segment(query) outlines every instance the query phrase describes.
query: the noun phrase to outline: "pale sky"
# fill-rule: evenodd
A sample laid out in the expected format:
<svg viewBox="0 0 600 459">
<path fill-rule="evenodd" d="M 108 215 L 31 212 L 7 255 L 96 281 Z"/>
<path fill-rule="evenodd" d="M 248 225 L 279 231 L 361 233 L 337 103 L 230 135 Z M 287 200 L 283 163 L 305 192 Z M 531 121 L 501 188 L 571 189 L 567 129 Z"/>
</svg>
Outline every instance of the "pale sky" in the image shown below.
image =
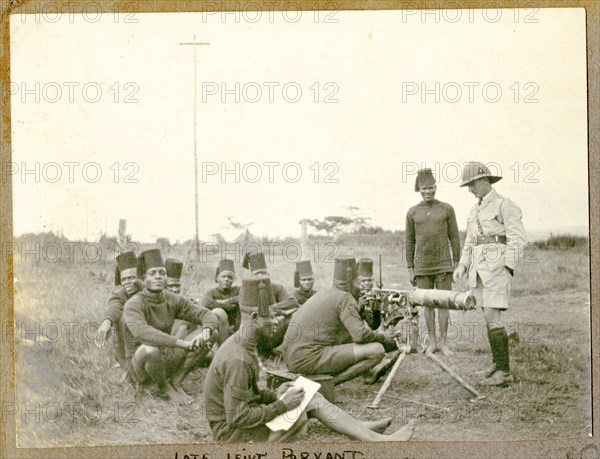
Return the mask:
<svg viewBox="0 0 600 459">
<path fill-rule="evenodd" d="M 461 229 L 476 198 L 459 186 L 459 167 L 471 159 L 495 164 L 504 177 L 495 188 L 521 206 L 525 226 L 533 232 L 588 226 L 585 13 L 583 9 L 540 9 L 526 21 L 509 9 L 484 15 L 479 9 L 460 16 L 409 16 L 399 11 L 336 12 L 333 23 L 325 23 L 325 14 L 302 13 L 298 21 L 277 12 L 260 16 L 228 16 L 181 13 L 135 15 L 136 24 L 108 13 L 95 23 L 76 15 L 65 15 L 53 23 L 43 16 L 11 16 L 11 65 L 13 168 L 3 165 L 3 177 L 13 171 L 15 233 L 61 229 L 68 238 L 96 238 L 102 230 L 115 235 L 119 219 L 125 218 L 134 240 L 151 241 L 160 236 L 183 240 L 194 237 L 193 89 L 194 83 L 193 47 L 178 44 L 196 39 L 211 45 L 197 47 L 198 76 L 197 133 L 199 171 L 218 168 L 218 173 L 199 177 L 200 238 L 219 232 L 232 235 L 227 229 L 227 216 L 244 223 L 255 222 L 249 229 L 257 235 L 299 236 L 299 219 L 347 214 L 346 207 L 355 206 L 376 225 L 389 229 L 404 229 L 405 212 L 421 198 L 413 189 L 416 168 L 433 167 L 438 181 L 438 198 L 454 206 Z M 234 169 L 238 162 L 240 174 L 220 175 L 221 168 Z M 273 183 L 269 183 L 269 167 L 263 163 L 275 163 Z M 262 177 L 253 184 L 257 169 L 251 163 L 259 164 Z M 25 168 L 35 171 L 37 161 L 39 174 L 21 174 Z M 330 173 L 337 183 L 324 183 Z M 103 175 L 91 184 L 98 171 Z"/>
</svg>

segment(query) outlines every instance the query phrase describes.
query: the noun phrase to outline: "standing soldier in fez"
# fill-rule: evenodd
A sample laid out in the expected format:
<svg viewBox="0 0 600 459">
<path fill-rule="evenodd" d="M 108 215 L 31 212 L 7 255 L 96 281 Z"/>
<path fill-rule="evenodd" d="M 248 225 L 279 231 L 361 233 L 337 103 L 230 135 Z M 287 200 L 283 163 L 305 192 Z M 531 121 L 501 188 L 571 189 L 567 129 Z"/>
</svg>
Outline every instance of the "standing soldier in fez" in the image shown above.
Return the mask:
<svg viewBox="0 0 600 459">
<path fill-rule="evenodd" d="M 272 354 L 273 349 L 281 345 L 292 316 L 298 309 L 299 305 L 297 301 L 293 296 L 289 295 L 283 286 L 277 283 L 271 282 L 272 289 L 275 301 L 272 307 L 278 323 L 275 332 L 269 337 L 262 336 L 258 343 L 258 351 L 265 356 Z M 261 252 L 256 253 L 246 253 L 243 262 L 243 268 L 249 269 L 254 277 L 268 276 L 267 266 L 264 254 Z M 256 309 L 240 303 L 241 311 L 251 314 Z"/>
<path fill-rule="evenodd" d="M 273 312 L 275 300 L 268 276 L 258 275 L 242 281 L 241 302 L 252 308 L 251 318 L 234 336 L 230 337 L 218 351 L 210 366 L 205 379 L 203 393 L 207 419 L 215 441 L 224 442 L 288 441 L 303 436 L 307 431 L 308 417 L 313 417 L 333 430 L 357 440 L 370 441 L 405 441 L 410 439 L 414 430 L 414 422 L 410 422 L 405 426 L 391 435 L 381 434 L 390 424 L 391 418 L 370 422 L 360 421 L 326 400 L 319 392 L 315 394 L 302 414 L 290 429 L 273 432 L 265 425 L 278 416 L 299 406 L 304 396 L 303 388 L 291 387 L 291 383 L 284 383 L 276 391 L 260 389 L 258 383 L 260 371 L 257 352 L 257 345 L 262 336 L 269 337 L 277 326 L 277 320 Z"/>
<path fill-rule="evenodd" d="M 283 347 L 284 361 L 290 371 L 303 374 L 328 374 L 332 376 L 334 385 L 340 384 L 361 375 L 377 364 L 383 359 L 386 349 L 390 351 L 397 348 L 394 339 L 395 330 L 374 331 L 361 318 L 357 302 L 360 292 L 358 283 L 356 262 L 354 258 L 345 259 L 339 258 L 335 260 L 333 286 L 329 289 L 320 291 L 308 301 L 295 314 L 286 334 Z"/>
<path fill-rule="evenodd" d="M 229 325 L 234 332 L 240 328 L 241 322 L 241 313 L 239 303 L 239 298 L 240 286 L 232 286 L 235 279 L 234 262 L 230 259 L 221 259 L 216 270 L 215 280 L 217 287 L 210 290 L 202 297 L 200 304 L 209 309 L 221 308 L 226 312 Z"/>
<path fill-rule="evenodd" d="M 294 273 L 294 284 L 295 290 L 293 291 L 293 295 L 298 302 L 299 305 L 302 305 L 317 292 L 313 290 L 314 282 L 314 278 L 310 260 L 303 260 L 296 263 L 296 269 Z"/>
<path fill-rule="evenodd" d="M 421 289 L 433 289 L 452 290 L 452 273 L 460 254 L 460 243 L 457 224 L 453 206 L 435 199 L 436 189 L 436 183 L 430 168 L 418 170 L 415 185 L 415 191 L 420 192 L 423 200 L 418 204 L 409 209 L 406 216 L 406 260 L 411 284 Z M 438 309 L 438 313 L 440 337 L 438 346 L 435 327 L 435 310 L 431 308 L 422 308 L 428 332 L 428 341 L 427 352 L 434 352 L 439 349 L 446 356 L 454 354 L 447 346 L 447 336 L 449 317 L 449 311 L 444 309 Z"/>
<path fill-rule="evenodd" d="M 102 347 L 108 339 L 112 326 L 115 330 L 114 346 L 115 345 L 116 358 L 121 368 L 125 369 L 125 347 L 123 335 L 123 325 L 122 316 L 125 303 L 136 293 L 142 290 L 143 286 L 137 276 L 137 256 L 132 252 L 124 252 L 116 257 L 117 266 L 115 272 L 115 286 L 109 298 L 107 309 L 105 316 L 97 332 L 95 342 L 97 347 Z"/>
<path fill-rule="evenodd" d="M 504 386 L 514 381 L 509 366 L 509 348 L 507 332 L 501 322 L 501 311 L 507 310 L 511 283 L 516 265 L 527 241 L 520 208 L 512 201 L 496 192 L 491 184 L 501 180 L 502 176 L 494 176 L 484 164 L 477 162 L 468 162 L 463 170 L 461 187 L 468 186 L 469 191 L 478 198 L 478 202 L 472 208 L 468 219 L 466 238 L 458 266 L 454 272 L 454 281 L 462 281 L 466 276 L 469 284 L 477 298 L 477 304 L 481 305 L 487 328 L 493 363 L 481 384 L 493 386 Z"/>
<path fill-rule="evenodd" d="M 204 358 L 218 338 L 219 321 L 227 321 L 224 311 L 218 313 L 194 304 L 190 300 L 166 290 L 167 274 L 159 249 L 151 249 L 142 253 L 138 260 L 138 276 L 143 279 L 144 289 L 127 302 L 124 309 L 126 357 L 126 371 L 128 380 L 133 383 L 155 382 L 158 386 L 160 397 L 180 403 L 193 401 L 181 388 L 181 382 L 193 366 L 188 364 L 190 360 L 197 362 Z M 175 319 L 185 320 L 202 326 L 183 339 L 170 335 Z M 192 359 L 185 359 L 191 355 Z"/>
</svg>

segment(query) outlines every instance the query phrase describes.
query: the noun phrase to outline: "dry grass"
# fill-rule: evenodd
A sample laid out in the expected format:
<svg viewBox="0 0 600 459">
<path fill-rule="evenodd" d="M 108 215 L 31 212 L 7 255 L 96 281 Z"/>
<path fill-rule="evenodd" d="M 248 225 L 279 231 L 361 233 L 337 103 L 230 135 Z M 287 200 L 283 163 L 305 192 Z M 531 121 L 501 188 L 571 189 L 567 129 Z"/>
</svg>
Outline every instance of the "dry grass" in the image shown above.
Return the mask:
<svg viewBox="0 0 600 459">
<path fill-rule="evenodd" d="M 506 315 L 508 332 L 517 332 L 521 342 L 511 341 L 512 367 L 518 382 L 506 389 L 481 389 L 487 399 L 474 405 L 467 393 L 423 355 L 411 355 L 405 360 L 380 409 L 375 411 L 366 408 L 381 385 L 366 386 L 360 380 L 345 384 L 338 389 L 339 405 L 356 416 L 370 420 L 392 415 L 395 419 L 392 428 L 399 428 L 409 417 L 418 419 L 415 440 L 528 439 L 561 436 L 584 436 L 591 431 L 589 324 L 589 272 L 586 252 L 576 248 L 562 251 L 538 251 L 536 262 L 521 264 L 515 278 L 511 308 Z M 173 443 L 212 441 L 202 410 L 201 395 L 205 369 L 197 369 L 185 382 L 184 386 L 198 400 L 190 407 L 175 407 L 125 383 L 119 383 L 119 370 L 111 368 L 114 362 L 110 345 L 99 351 L 92 343 L 112 283 L 113 265 L 110 261 L 67 263 L 37 263 L 30 261 L 15 264 L 15 274 L 19 280 L 15 295 L 17 367 L 17 395 L 21 408 L 17 416 L 19 446 L 44 446 Z M 474 386 L 478 381 L 477 372 L 489 363 L 489 349 L 484 337 L 481 312 L 452 313 L 451 343 L 457 354 L 444 360 Z M 390 288 L 407 288 L 408 282 L 401 245 L 385 248 L 383 255 L 384 285 Z M 212 286 L 217 254 L 185 271 L 187 294 L 196 296 Z M 269 268 L 273 279 L 291 288 L 294 264 L 277 257 Z M 306 441 L 340 441 L 340 436 L 312 421 Z M 326 288 L 331 276 L 332 263 L 313 263 L 317 278 L 317 288 Z M 358 257 L 379 255 L 375 246 L 366 243 L 352 252 Z M 178 246 L 167 255 L 189 260 L 187 247 Z M 266 366 L 279 366 L 279 362 L 266 362 Z M 341 247 L 338 253 L 349 252 L 348 248 Z"/>
</svg>

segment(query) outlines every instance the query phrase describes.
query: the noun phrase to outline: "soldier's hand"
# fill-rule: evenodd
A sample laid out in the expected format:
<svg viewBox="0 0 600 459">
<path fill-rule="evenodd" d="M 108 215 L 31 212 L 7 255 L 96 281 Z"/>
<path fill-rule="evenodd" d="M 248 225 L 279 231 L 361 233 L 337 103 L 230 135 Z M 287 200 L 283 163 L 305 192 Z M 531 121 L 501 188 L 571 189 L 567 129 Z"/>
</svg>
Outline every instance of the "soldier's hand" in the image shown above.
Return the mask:
<svg viewBox="0 0 600 459">
<path fill-rule="evenodd" d="M 466 267 L 463 265 L 459 264 L 453 273 L 453 279 L 455 283 L 460 282 L 458 281 L 463 281 L 464 278 L 466 273 Z"/>
<path fill-rule="evenodd" d="M 278 399 L 279 398 L 294 384 L 291 382 L 283 382 L 277 389 L 276 395 Z"/>
<path fill-rule="evenodd" d="M 110 334 L 111 328 L 111 322 L 109 319 L 105 319 L 101 324 L 97 332 L 95 339 L 95 343 L 97 347 L 101 348 L 107 341 Z"/>
<path fill-rule="evenodd" d="M 408 279 L 410 283 L 412 286 L 416 286 L 415 279 L 415 275 L 414 270 L 413 268 L 409 268 L 408 271 Z"/>
<path fill-rule="evenodd" d="M 282 396 L 281 400 L 286 406 L 288 410 L 298 407 L 302 401 L 304 397 L 304 389 L 300 387 L 290 387 Z"/>
</svg>

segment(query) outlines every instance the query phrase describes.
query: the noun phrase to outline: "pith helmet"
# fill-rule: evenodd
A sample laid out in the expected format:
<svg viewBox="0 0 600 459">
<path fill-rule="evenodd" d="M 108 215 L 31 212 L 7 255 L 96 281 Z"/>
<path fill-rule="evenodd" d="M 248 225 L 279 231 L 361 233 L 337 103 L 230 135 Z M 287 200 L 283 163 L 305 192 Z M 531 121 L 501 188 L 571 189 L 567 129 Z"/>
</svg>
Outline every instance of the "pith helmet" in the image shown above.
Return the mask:
<svg viewBox="0 0 600 459">
<path fill-rule="evenodd" d="M 462 175 L 462 182 L 459 187 L 464 187 L 473 181 L 486 176 L 491 184 L 496 183 L 503 178 L 500 176 L 496 176 L 492 175 L 488 167 L 480 162 L 471 161 L 465 164 Z"/>
<path fill-rule="evenodd" d="M 259 309 L 258 310 L 258 315 L 262 317 L 266 317 L 270 315 L 269 306 L 275 304 L 275 298 L 272 289 L 270 279 L 268 276 L 260 276 L 247 279 L 243 279 L 240 294 L 240 305 Z"/>
<path fill-rule="evenodd" d="M 436 182 L 433 176 L 432 169 L 428 168 L 417 171 L 417 176 L 415 182 L 415 192 L 420 191 L 420 186 L 428 186 L 435 185 Z"/>
<path fill-rule="evenodd" d="M 137 258 L 134 252 L 125 252 L 121 254 L 116 257 L 116 262 L 117 264 L 115 272 L 115 285 L 121 285 L 121 272 L 129 269 L 137 267 Z"/>
</svg>

